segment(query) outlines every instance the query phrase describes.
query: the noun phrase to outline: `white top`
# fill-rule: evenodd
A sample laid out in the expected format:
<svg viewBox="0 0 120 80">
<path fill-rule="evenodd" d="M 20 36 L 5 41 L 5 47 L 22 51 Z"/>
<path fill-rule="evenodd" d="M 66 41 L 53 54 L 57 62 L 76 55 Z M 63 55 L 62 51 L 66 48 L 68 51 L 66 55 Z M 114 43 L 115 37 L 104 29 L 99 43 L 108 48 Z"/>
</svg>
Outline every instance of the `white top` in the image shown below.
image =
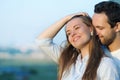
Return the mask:
<svg viewBox="0 0 120 80">
<path fill-rule="evenodd" d="M 102 60 L 98 68 L 97 72 L 97 76 L 96 80 L 120 80 L 118 75 L 116 67 L 111 58 L 105 57 L 103 58 L 102 59 Z M 85 56 L 81 61 L 81 55 L 78 56 L 78 57 L 75 65 L 71 65 L 70 69 L 64 72 L 62 78 L 62 80 L 83 80 L 81 79 L 83 75 L 86 68 L 86 66 L 89 56 Z M 61 51 L 64 49 L 58 45 L 57 45 L 54 43 L 53 43 L 52 39 L 43 39 L 41 40 L 36 40 L 41 50 L 42 50 L 50 56 L 51 56 L 51 57 L 55 62 L 59 62 L 58 61 Z"/>
<path fill-rule="evenodd" d="M 120 60 L 120 49 L 117 50 L 112 52 L 111 53 L 114 58 L 115 57 Z"/>
<path fill-rule="evenodd" d="M 113 55 L 113 60 L 114 60 L 116 64 L 118 69 L 119 75 L 120 77 L 120 49 L 117 50 L 112 52 L 111 53 L 112 57 Z"/>
<path fill-rule="evenodd" d="M 118 59 L 119 61 L 120 59 L 120 49 L 116 50 L 112 52 L 111 52 L 105 47 L 103 47 L 104 50 L 106 55 L 110 56 L 108 57 L 113 57 Z"/>
<path fill-rule="evenodd" d="M 107 56 L 111 57 L 114 61 L 114 64 L 116 64 L 118 69 L 119 75 L 120 77 L 120 49 L 116 50 L 112 52 L 111 52 L 106 48 L 104 48 L 104 50 Z"/>
</svg>

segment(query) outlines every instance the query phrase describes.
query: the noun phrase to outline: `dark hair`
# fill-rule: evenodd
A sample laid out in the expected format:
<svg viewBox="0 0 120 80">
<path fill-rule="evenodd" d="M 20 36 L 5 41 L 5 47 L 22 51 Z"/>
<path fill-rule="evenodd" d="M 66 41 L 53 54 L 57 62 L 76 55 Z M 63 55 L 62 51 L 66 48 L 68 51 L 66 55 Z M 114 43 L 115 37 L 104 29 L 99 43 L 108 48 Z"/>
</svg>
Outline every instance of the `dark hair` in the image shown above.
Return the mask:
<svg viewBox="0 0 120 80">
<path fill-rule="evenodd" d="M 118 22 L 120 22 L 120 4 L 116 2 L 110 1 L 104 1 L 102 2 L 101 2 L 95 5 L 95 7 L 94 12 L 97 13 L 105 13 L 105 15 L 106 15 L 108 19 L 108 22 L 111 26 L 112 29 L 116 24 Z"/>
<path fill-rule="evenodd" d="M 94 28 L 92 24 L 92 21 L 90 17 L 88 16 L 77 15 L 75 16 L 71 19 L 69 21 L 75 18 L 80 18 L 83 22 L 84 23 L 89 27 L 93 27 L 93 35 L 91 38 L 92 38 L 89 45 L 89 53 L 90 51 L 89 56 L 89 58 L 87 66 L 82 78 L 82 80 L 93 80 L 95 79 L 97 74 L 97 70 L 99 66 L 101 59 L 103 56 L 103 52 L 99 43 L 98 38 L 96 35 L 95 29 Z M 66 70 L 70 70 L 69 69 L 72 64 L 75 64 L 77 58 L 80 53 L 69 43 L 69 40 L 67 45 L 68 46 L 64 49 L 60 57 L 59 62 L 59 80 L 61 80 L 63 72 Z"/>
</svg>

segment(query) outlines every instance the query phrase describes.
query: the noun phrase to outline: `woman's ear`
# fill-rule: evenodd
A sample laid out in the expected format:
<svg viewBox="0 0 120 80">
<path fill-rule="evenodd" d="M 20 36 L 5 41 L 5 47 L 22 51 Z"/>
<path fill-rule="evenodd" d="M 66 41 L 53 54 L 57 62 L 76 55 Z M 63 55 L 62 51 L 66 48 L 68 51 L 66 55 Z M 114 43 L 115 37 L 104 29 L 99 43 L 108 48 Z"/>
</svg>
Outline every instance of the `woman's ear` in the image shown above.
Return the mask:
<svg viewBox="0 0 120 80">
<path fill-rule="evenodd" d="M 91 33 L 91 36 L 93 36 L 93 30 Z"/>
<path fill-rule="evenodd" d="M 93 35 L 93 29 L 94 28 L 90 27 L 90 31 L 92 33 L 90 33 L 92 37 Z"/>
</svg>

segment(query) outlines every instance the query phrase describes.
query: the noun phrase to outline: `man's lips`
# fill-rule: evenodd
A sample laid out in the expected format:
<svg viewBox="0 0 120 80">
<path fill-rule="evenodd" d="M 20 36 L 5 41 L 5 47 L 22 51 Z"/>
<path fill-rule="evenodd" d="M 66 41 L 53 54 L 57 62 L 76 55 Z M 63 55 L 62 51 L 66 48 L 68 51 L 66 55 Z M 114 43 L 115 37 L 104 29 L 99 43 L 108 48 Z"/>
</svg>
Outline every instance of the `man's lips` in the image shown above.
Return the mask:
<svg viewBox="0 0 120 80">
<path fill-rule="evenodd" d="M 99 39 L 103 39 L 103 36 L 99 36 Z"/>
</svg>

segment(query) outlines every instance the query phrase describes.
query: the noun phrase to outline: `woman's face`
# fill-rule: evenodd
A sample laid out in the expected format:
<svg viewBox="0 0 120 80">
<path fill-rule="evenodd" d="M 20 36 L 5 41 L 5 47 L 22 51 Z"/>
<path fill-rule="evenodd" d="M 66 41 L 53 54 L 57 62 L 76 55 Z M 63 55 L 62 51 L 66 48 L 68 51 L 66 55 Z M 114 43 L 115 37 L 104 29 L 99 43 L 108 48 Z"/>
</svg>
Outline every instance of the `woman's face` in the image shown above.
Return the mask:
<svg viewBox="0 0 120 80">
<path fill-rule="evenodd" d="M 91 31 L 91 27 L 89 27 L 84 23 L 83 22 L 81 18 L 75 18 L 71 20 L 66 24 L 66 33 L 69 41 L 75 48 L 80 49 L 86 46 L 87 44 L 88 46 L 88 42 L 89 44 L 91 37 L 90 39 L 90 34 L 92 30 Z"/>
</svg>

